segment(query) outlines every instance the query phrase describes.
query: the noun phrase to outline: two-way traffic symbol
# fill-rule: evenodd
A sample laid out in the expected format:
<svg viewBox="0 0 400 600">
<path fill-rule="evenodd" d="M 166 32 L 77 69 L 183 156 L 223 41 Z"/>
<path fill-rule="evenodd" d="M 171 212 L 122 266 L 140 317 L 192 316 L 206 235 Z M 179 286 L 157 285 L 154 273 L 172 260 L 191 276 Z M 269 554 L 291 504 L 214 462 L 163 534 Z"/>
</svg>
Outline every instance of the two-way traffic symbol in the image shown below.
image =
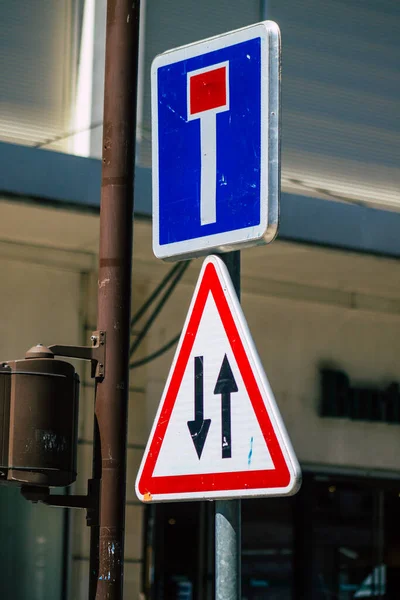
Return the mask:
<svg viewBox="0 0 400 600">
<path fill-rule="evenodd" d="M 195 418 L 187 423 L 197 454 L 200 460 L 211 423 L 211 419 L 204 419 L 204 400 L 203 377 L 203 366 L 204 360 L 202 356 L 198 356 L 193 360 L 195 361 L 194 382 L 194 410 Z"/>
<path fill-rule="evenodd" d="M 218 257 L 212 256 L 205 259 L 173 362 L 136 481 L 136 493 L 142 501 L 162 501 L 278 495 L 293 494 L 299 486 L 300 470 L 277 406 L 252 340 L 225 265 Z"/>
<path fill-rule="evenodd" d="M 221 395 L 221 430 L 222 458 L 232 458 L 231 414 L 231 394 L 238 391 L 238 388 L 227 357 L 225 354 L 223 361 L 214 390 L 214 394 Z M 199 460 L 201 457 L 203 450 L 211 424 L 211 419 L 204 419 L 204 356 L 196 356 L 194 359 L 194 409 L 195 419 L 187 423 Z"/>
</svg>

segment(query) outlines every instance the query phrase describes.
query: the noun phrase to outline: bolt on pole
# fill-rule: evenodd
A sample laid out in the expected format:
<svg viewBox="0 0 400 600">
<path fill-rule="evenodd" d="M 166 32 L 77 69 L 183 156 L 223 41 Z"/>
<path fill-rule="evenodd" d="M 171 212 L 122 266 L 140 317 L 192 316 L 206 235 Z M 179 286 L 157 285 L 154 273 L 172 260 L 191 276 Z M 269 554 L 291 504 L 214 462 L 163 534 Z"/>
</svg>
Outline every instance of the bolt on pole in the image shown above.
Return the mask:
<svg viewBox="0 0 400 600">
<path fill-rule="evenodd" d="M 241 596 L 241 500 L 236 498 L 231 500 L 216 500 L 215 505 L 215 586 L 216 600 L 240 600 Z M 240 300 L 240 250 L 219 255 L 226 265 L 239 300 Z"/>
<path fill-rule="evenodd" d="M 126 483 L 127 416 L 128 394 L 132 252 L 133 240 L 133 189 L 135 154 L 139 20 L 139 0 L 108 0 L 107 9 L 102 174 L 100 221 L 99 274 L 98 291 L 98 328 L 107 333 L 105 376 L 97 385 L 95 411 L 99 432 L 101 460 L 100 520 L 99 527 L 99 564 L 95 600 L 123 600 L 124 532 Z"/>
</svg>

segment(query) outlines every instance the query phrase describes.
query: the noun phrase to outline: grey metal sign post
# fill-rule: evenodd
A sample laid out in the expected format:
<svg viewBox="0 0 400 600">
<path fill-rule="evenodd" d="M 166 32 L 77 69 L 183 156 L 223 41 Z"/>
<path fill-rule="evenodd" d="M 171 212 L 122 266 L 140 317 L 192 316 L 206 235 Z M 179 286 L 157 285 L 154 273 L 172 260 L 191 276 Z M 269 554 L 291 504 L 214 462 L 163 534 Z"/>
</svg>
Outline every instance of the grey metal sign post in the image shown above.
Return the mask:
<svg viewBox="0 0 400 600">
<path fill-rule="evenodd" d="M 216 500 L 215 505 L 215 588 L 216 600 L 240 600 L 241 596 L 241 499 L 232 499 L 230 500 Z M 221 256 L 226 265 L 239 301 L 240 299 L 240 251 L 235 251 Z"/>
<path fill-rule="evenodd" d="M 152 101 L 153 251 L 158 258 L 172 261 L 201 256 L 207 256 L 203 264 L 136 481 L 136 494 L 142 502 L 156 502 L 215 499 L 216 600 L 239 600 L 241 596 L 241 498 L 294 494 L 299 487 L 300 469 L 240 305 L 240 249 L 273 241 L 278 229 L 280 173 L 280 31 L 275 23 L 267 21 L 163 53 L 154 59 L 151 70 Z"/>
<path fill-rule="evenodd" d="M 241 500 L 232 500 L 216 501 L 215 506 L 215 580 L 216 600 L 240 600 L 241 596 Z"/>
</svg>

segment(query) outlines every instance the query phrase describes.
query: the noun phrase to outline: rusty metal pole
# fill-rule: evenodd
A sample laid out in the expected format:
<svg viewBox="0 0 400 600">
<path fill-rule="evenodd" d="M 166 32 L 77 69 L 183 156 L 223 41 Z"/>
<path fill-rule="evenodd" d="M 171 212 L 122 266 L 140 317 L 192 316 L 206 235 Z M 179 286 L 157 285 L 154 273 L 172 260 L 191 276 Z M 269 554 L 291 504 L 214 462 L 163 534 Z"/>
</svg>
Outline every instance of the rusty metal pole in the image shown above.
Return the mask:
<svg viewBox="0 0 400 600">
<path fill-rule="evenodd" d="M 102 178 L 100 221 L 99 275 L 98 290 L 98 329 L 106 332 L 106 354 L 104 379 L 98 382 L 95 406 L 95 413 L 99 429 L 101 460 L 100 524 L 99 531 L 99 564 L 96 600 L 122 600 L 123 592 L 124 530 L 126 487 L 127 414 L 128 394 L 132 252 L 133 240 L 133 181 L 134 177 L 139 21 L 139 0 L 108 0 L 107 7 Z"/>
</svg>

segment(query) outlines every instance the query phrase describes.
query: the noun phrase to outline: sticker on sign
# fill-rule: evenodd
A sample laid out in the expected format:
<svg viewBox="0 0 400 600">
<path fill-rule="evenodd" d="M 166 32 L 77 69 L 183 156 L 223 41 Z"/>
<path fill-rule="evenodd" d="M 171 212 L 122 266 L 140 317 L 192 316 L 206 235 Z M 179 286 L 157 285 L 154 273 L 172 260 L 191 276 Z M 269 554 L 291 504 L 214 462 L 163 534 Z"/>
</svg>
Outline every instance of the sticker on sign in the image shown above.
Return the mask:
<svg viewBox="0 0 400 600">
<path fill-rule="evenodd" d="M 206 259 L 202 268 L 160 405 L 136 481 L 136 493 L 142 501 L 158 501 L 288 495 L 296 492 L 300 484 L 300 469 L 272 392 L 253 343 L 226 267 L 220 258 L 212 256 Z"/>
<path fill-rule="evenodd" d="M 153 248 L 157 257 L 168 260 L 176 260 L 210 253 L 214 250 L 225 251 L 273 241 L 278 229 L 280 128 L 280 33 L 276 23 L 268 21 L 170 51 L 156 57 L 152 66 L 152 151 L 153 201 Z"/>
</svg>

